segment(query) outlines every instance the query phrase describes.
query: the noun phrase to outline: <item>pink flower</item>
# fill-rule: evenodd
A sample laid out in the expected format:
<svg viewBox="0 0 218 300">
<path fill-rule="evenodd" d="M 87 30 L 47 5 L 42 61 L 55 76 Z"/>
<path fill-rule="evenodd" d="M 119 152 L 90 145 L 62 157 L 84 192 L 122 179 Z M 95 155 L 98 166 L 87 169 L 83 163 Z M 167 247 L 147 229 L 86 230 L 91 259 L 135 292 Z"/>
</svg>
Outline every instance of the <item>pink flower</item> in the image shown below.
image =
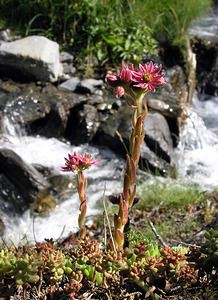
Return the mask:
<svg viewBox="0 0 218 300">
<path fill-rule="evenodd" d="M 117 86 L 116 88 L 115 86 L 114 92 L 116 97 L 119 98 L 125 94 L 125 89 L 121 86 Z"/>
<path fill-rule="evenodd" d="M 133 65 L 130 66 L 130 68 L 126 65 L 124 65 L 118 73 L 118 76 L 122 82 L 127 83 L 132 81 L 132 72 L 134 69 Z"/>
<path fill-rule="evenodd" d="M 109 85 L 114 88 L 114 90 L 116 97 L 120 97 L 125 94 L 131 98 L 135 97 L 135 93 L 134 88 L 135 87 L 142 89 L 140 93 L 145 93 L 150 90 L 151 92 L 155 92 L 155 88 L 156 86 L 165 84 L 165 79 L 161 73 L 162 65 L 156 66 L 152 61 L 144 65 L 139 64 L 139 70 L 135 71 L 133 64 L 129 68 L 128 65 L 124 65 L 116 74 L 109 74 L 106 76 L 106 80 Z"/>
<path fill-rule="evenodd" d="M 139 64 L 139 70 L 138 72 L 133 70 L 132 73 L 132 80 L 134 84 L 133 85 L 134 87 L 138 87 L 144 89 L 150 90 L 151 92 L 155 92 L 155 86 L 160 85 L 162 85 L 166 83 L 164 78 L 163 75 L 160 74 L 161 68 L 162 70 L 162 65 L 158 66 L 160 67 L 155 67 L 155 66 L 152 61 L 144 65 Z"/>
<path fill-rule="evenodd" d="M 105 77 L 107 83 L 112 87 L 116 87 L 119 83 L 119 77 L 115 74 L 110 74 L 110 73 L 106 75 L 106 79 Z"/>
<path fill-rule="evenodd" d="M 127 84 L 130 84 L 132 81 L 132 72 L 134 69 L 133 65 L 130 66 L 130 68 L 126 65 L 125 65 L 116 73 L 118 74 L 110 74 L 110 73 L 106 75 L 106 81 L 111 87 L 116 88 L 118 87 L 119 92 L 117 93 L 115 90 L 115 95 L 119 97 L 123 96 L 124 93 L 122 92 L 121 91 L 120 87 L 122 87 Z"/>
<path fill-rule="evenodd" d="M 65 172 L 75 172 L 73 171 L 81 172 L 86 169 L 87 169 L 93 165 L 96 165 L 97 161 L 92 158 L 91 155 L 85 154 L 83 155 L 74 153 L 73 155 L 68 154 L 68 158 L 65 158 L 65 166 L 61 167 L 61 170 Z"/>
</svg>

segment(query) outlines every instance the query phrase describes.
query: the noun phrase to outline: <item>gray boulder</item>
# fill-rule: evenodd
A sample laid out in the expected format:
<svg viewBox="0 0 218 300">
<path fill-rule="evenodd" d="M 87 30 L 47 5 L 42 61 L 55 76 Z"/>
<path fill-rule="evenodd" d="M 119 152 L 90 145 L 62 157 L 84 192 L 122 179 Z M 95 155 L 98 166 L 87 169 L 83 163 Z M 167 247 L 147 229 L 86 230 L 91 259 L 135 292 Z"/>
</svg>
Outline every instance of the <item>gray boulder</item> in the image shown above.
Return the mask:
<svg viewBox="0 0 218 300">
<path fill-rule="evenodd" d="M 58 86 L 59 90 L 74 92 L 75 91 L 77 87 L 80 82 L 80 79 L 77 77 L 74 77 L 70 78 L 71 79 L 65 81 Z"/>
<path fill-rule="evenodd" d="M 10 41 L 11 38 L 10 31 L 11 30 L 7 29 L 5 30 L 1 30 L 0 33 L 0 42 L 6 42 Z"/>
<path fill-rule="evenodd" d="M 93 94 L 97 89 L 102 87 L 103 85 L 103 80 L 98 80 L 90 78 L 89 79 L 85 79 L 80 82 L 77 87 L 76 92 L 81 93 L 86 93 Z"/>
<path fill-rule="evenodd" d="M 0 74 L 1 76 L 13 78 L 26 81 L 36 80 L 43 81 L 49 81 L 53 82 L 57 81 L 58 77 L 61 72 L 61 65 L 59 61 L 59 46 L 57 43 L 50 40 L 42 36 L 30 36 L 25 38 L 11 42 L 0 44 Z"/>
<path fill-rule="evenodd" d="M 72 65 L 67 63 L 63 63 L 63 74 L 71 76 L 69 75 L 72 75 L 76 73 L 76 68 Z"/>
<path fill-rule="evenodd" d="M 197 87 L 198 91 L 202 94 L 206 94 L 214 96 L 218 96 L 218 39 L 215 41 L 210 41 L 203 39 L 198 38 L 193 36 L 192 42 L 194 50 L 196 54 L 197 60 L 197 70 L 196 74 L 197 80 Z"/>
<path fill-rule="evenodd" d="M 143 143 L 140 163 L 139 165 L 141 169 L 151 171 L 151 172 L 163 175 L 171 175 L 173 167 L 173 144 L 168 124 L 165 118 L 158 113 L 149 113 L 145 123 L 145 138 Z M 114 151 L 125 157 L 126 155 L 126 150 L 129 146 L 129 140 L 131 133 L 131 125 L 132 111 L 124 105 L 116 110 L 111 109 L 109 113 L 105 114 L 100 111 L 99 116 L 100 124 L 97 132 L 93 140 L 94 143 L 107 146 Z"/>
<path fill-rule="evenodd" d="M 7 95 L 7 102 L 4 108 L 4 113 L 9 118 L 10 123 L 14 124 L 15 129 L 17 124 L 29 134 L 36 134 L 43 135 L 47 137 L 57 137 L 61 135 L 64 131 L 66 126 L 67 120 L 66 112 L 63 103 L 60 101 L 55 101 L 54 98 L 51 100 L 40 92 L 32 86 L 32 89 L 21 92 L 17 95 Z"/>
<path fill-rule="evenodd" d="M 11 150 L 2 148 L 0 151 L 0 201 L 2 210 L 8 212 L 21 213 L 28 208 L 31 203 L 35 200 L 38 194 L 49 190 L 50 186 L 44 177 L 32 166 L 28 165 L 15 153 Z"/>
<path fill-rule="evenodd" d="M 94 106 L 89 104 L 85 104 L 83 105 L 79 105 L 74 108 L 71 112 L 70 116 L 68 120 L 67 129 L 66 131 L 67 137 L 73 144 L 79 144 L 84 143 L 91 142 L 96 133 L 99 126 L 99 117 L 97 108 Z"/>
<path fill-rule="evenodd" d="M 173 142 L 171 136 L 171 135 L 168 124 L 166 120 L 161 114 L 157 113 L 149 113 L 146 119 L 146 121 L 144 125 L 145 131 L 145 142 L 148 146 L 158 157 L 163 159 L 164 160 L 170 164 L 172 159 L 171 159 L 173 151 Z"/>
<path fill-rule="evenodd" d="M 72 56 L 70 53 L 64 51 L 60 53 L 60 62 L 63 63 L 72 63 L 74 60 L 73 54 Z"/>
<path fill-rule="evenodd" d="M 146 143 L 143 143 L 141 149 L 141 153 L 139 165 L 140 169 L 141 169 L 158 176 L 167 176 L 174 177 L 176 176 L 176 172 L 175 167 L 174 165 L 167 162 L 159 156 L 148 147 Z"/>
<path fill-rule="evenodd" d="M 155 98 L 155 96 L 151 97 L 153 98 L 149 98 L 147 102 L 149 109 L 160 113 L 164 116 L 166 117 L 175 118 L 175 119 L 179 117 L 182 111 L 181 105 L 176 101 L 176 99 L 171 96 L 171 98 L 169 97 L 164 101 L 160 99 Z"/>
</svg>

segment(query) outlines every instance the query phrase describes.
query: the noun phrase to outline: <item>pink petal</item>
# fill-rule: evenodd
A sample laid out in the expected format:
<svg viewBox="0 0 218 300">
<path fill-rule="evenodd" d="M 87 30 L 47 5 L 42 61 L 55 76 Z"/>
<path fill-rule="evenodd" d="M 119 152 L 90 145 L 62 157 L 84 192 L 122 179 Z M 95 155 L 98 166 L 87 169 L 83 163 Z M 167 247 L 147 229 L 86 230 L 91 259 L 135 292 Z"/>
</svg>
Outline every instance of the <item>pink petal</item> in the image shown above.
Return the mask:
<svg viewBox="0 0 218 300">
<path fill-rule="evenodd" d="M 154 69 L 154 73 L 157 74 L 161 71 L 162 67 L 162 64 L 160 64 L 159 67 Z"/>
<path fill-rule="evenodd" d="M 132 85 L 135 87 L 144 88 L 142 89 L 147 88 L 148 84 L 146 83 L 140 83 Z"/>
<path fill-rule="evenodd" d="M 134 71 L 134 65 L 132 63 L 129 69 L 132 71 Z"/>
<path fill-rule="evenodd" d="M 150 73 L 152 73 L 154 70 L 154 65 L 152 61 L 150 61 L 150 62 L 146 64 L 147 68 L 147 72 Z"/>
<path fill-rule="evenodd" d="M 155 89 L 153 85 L 152 84 L 148 84 L 148 87 L 151 92 L 155 92 Z"/>
<path fill-rule="evenodd" d="M 123 87 L 119 86 L 117 87 L 116 87 L 114 91 L 117 98 L 119 98 L 125 94 L 125 91 Z"/>
<path fill-rule="evenodd" d="M 136 82 L 141 81 L 143 81 L 143 78 L 141 73 L 134 71 L 132 73 L 132 81 Z"/>
<path fill-rule="evenodd" d="M 140 64 L 139 65 L 139 69 L 142 74 L 146 73 L 146 69 Z"/>
</svg>

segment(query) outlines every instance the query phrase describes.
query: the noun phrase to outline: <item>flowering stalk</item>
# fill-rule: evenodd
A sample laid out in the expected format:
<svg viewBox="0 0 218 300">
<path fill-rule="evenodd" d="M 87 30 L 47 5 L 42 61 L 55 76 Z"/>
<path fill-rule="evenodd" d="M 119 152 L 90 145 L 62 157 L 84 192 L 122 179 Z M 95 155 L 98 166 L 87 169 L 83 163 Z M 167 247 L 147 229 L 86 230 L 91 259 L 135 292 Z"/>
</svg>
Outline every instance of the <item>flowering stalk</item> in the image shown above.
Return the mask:
<svg viewBox="0 0 218 300">
<path fill-rule="evenodd" d="M 136 172 L 140 156 L 141 148 L 144 138 L 144 121 L 147 115 L 147 107 L 144 101 L 144 96 L 148 91 L 155 92 L 155 86 L 162 85 L 166 82 L 160 73 L 162 66 L 157 67 L 151 61 L 143 66 L 140 64 L 137 72 L 132 64 L 129 69 L 125 64 L 117 74 L 108 74 L 105 79 L 112 88 L 113 86 L 116 97 L 126 96 L 128 106 L 133 109 L 132 122 L 132 131 L 130 139 L 129 154 L 127 154 L 125 174 L 124 177 L 123 192 L 120 198 L 118 215 L 115 214 L 114 219 L 114 233 L 113 237 L 117 250 L 122 249 L 124 244 L 124 230 L 128 220 L 128 211 L 133 205 L 136 194 Z"/>
<path fill-rule="evenodd" d="M 84 177 L 83 170 L 85 170 L 92 166 L 90 165 L 94 165 L 96 164 L 96 160 L 92 159 L 90 155 L 84 154 L 86 155 L 82 155 L 74 153 L 73 155 L 68 154 L 68 158 L 65 158 L 65 166 L 61 168 L 62 171 L 67 172 L 76 172 L 77 174 L 77 190 L 79 195 L 80 203 L 80 213 L 78 219 L 78 223 L 80 231 L 80 239 L 84 239 L 86 235 L 85 218 L 86 218 L 87 206 L 86 189 L 87 191 L 87 179 Z"/>
<path fill-rule="evenodd" d="M 85 221 L 87 209 L 86 191 L 87 187 L 87 180 L 84 176 L 83 172 L 78 172 L 77 175 L 77 190 L 79 195 L 80 203 L 80 213 L 78 219 L 78 223 L 80 230 L 80 238 L 83 239 L 85 238 L 86 234 Z"/>
</svg>

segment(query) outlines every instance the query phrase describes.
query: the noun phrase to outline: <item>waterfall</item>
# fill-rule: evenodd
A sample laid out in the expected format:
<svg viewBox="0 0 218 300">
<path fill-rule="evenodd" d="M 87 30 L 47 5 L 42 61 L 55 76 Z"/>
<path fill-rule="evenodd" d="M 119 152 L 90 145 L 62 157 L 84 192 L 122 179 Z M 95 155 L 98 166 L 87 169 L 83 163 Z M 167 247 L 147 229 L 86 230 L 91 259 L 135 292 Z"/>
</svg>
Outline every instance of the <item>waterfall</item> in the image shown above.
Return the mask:
<svg viewBox="0 0 218 300">
<path fill-rule="evenodd" d="M 218 186 L 218 159 L 217 161 L 218 153 L 218 97 L 211 97 L 205 101 L 201 101 L 195 96 L 193 100 L 193 106 L 188 109 L 188 115 L 184 125 L 180 133 L 180 141 L 176 152 L 177 160 L 177 167 L 180 178 L 188 182 L 196 183 L 197 184 L 204 189 L 212 189 Z"/>
<path fill-rule="evenodd" d="M 121 191 L 122 175 L 125 162 L 108 149 L 92 146 L 85 144 L 78 146 L 73 146 L 66 142 L 53 138 L 48 138 L 37 136 L 29 136 L 16 125 L 16 129 L 13 123 L 13 119 L 6 114 L 3 120 L 4 130 L 0 146 L 2 148 L 8 148 L 14 151 L 27 163 L 31 165 L 39 165 L 51 169 L 53 173 L 64 176 L 70 175 L 59 171 L 64 162 L 64 158 L 69 153 L 75 152 L 84 153 L 89 153 L 99 161 L 99 165 L 94 167 L 86 172 L 89 184 L 87 193 L 88 197 L 88 216 L 98 213 L 95 207 L 97 201 L 103 197 L 104 191 L 106 195 L 119 192 Z M 194 96 L 193 102 L 193 106 L 188 109 L 185 123 L 180 133 L 180 141 L 175 153 L 177 160 L 177 168 L 180 180 L 190 183 L 195 183 L 204 189 L 211 189 L 218 186 L 218 106 L 218 98 L 214 97 L 210 97 L 207 101 L 201 101 Z M 40 242 L 46 238 L 52 238 L 57 239 L 60 235 L 64 236 L 68 236 L 70 232 L 77 232 L 77 221 L 79 210 L 79 202 L 77 193 L 72 193 L 67 200 L 60 202 L 57 208 L 49 215 L 45 217 L 33 217 L 29 209 L 21 216 L 11 219 L 5 215 L 1 216 L 6 228 L 3 239 L 8 243 L 11 241 L 16 244 L 24 239 L 30 242 L 35 240 Z"/>
<path fill-rule="evenodd" d="M 15 128 L 10 118 L 6 114 L 3 120 L 4 130 L 1 142 L 0 147 L 10 149 L 17 153 L 25 162 L 31 165 L 40 165 L 52 169 L 52 172 L 63 176 L 70 176 L 60 171 L 60 167 L 64 164 L 64 157 L 73 152 L 84 153 L 88 153 L 98 160 L 98 165 L 85 172 L 88 179 L 88 188 L 87 192 L 88 200 L 88 209 L 87 214 L 90 216 L 99 212 L 95 207 L 97 201 L 103 197 L 104 193 L 107 195 L 121 191 L 121 176 L 124 164 L 123 160 L 117 157 L 114 153 L 107 149 L 91 146 L 87 144 L 76 146 L 70 145 L 69 143 L 61 141 L 55 138 L 46 138 L 38 136 L 28 136 L 23 131 L 19 131 L 19 127 Z M 47 238 L 52 238 L 57 239 L 60 235 L 64 236 L 68 236 L 70 232 L 74 232 L 78 230 L 77 226 L 77 222 L 79 211 L 79 201 L 77 193 L 74 193 L 66 200 L 60 203 L 56 209 L 49 215 L 45 217 L 33 217 L 31 211 L 27 210 L 22 216 L 16 216 L 12 219 L 5 215 L 0 216 L 5 226 L 5 232 L 3 238 L 6 243 L 12 242 L 17 244 L 24 239 L 30 242 L 35 241 L 41 241 Z"/>
</svg>

